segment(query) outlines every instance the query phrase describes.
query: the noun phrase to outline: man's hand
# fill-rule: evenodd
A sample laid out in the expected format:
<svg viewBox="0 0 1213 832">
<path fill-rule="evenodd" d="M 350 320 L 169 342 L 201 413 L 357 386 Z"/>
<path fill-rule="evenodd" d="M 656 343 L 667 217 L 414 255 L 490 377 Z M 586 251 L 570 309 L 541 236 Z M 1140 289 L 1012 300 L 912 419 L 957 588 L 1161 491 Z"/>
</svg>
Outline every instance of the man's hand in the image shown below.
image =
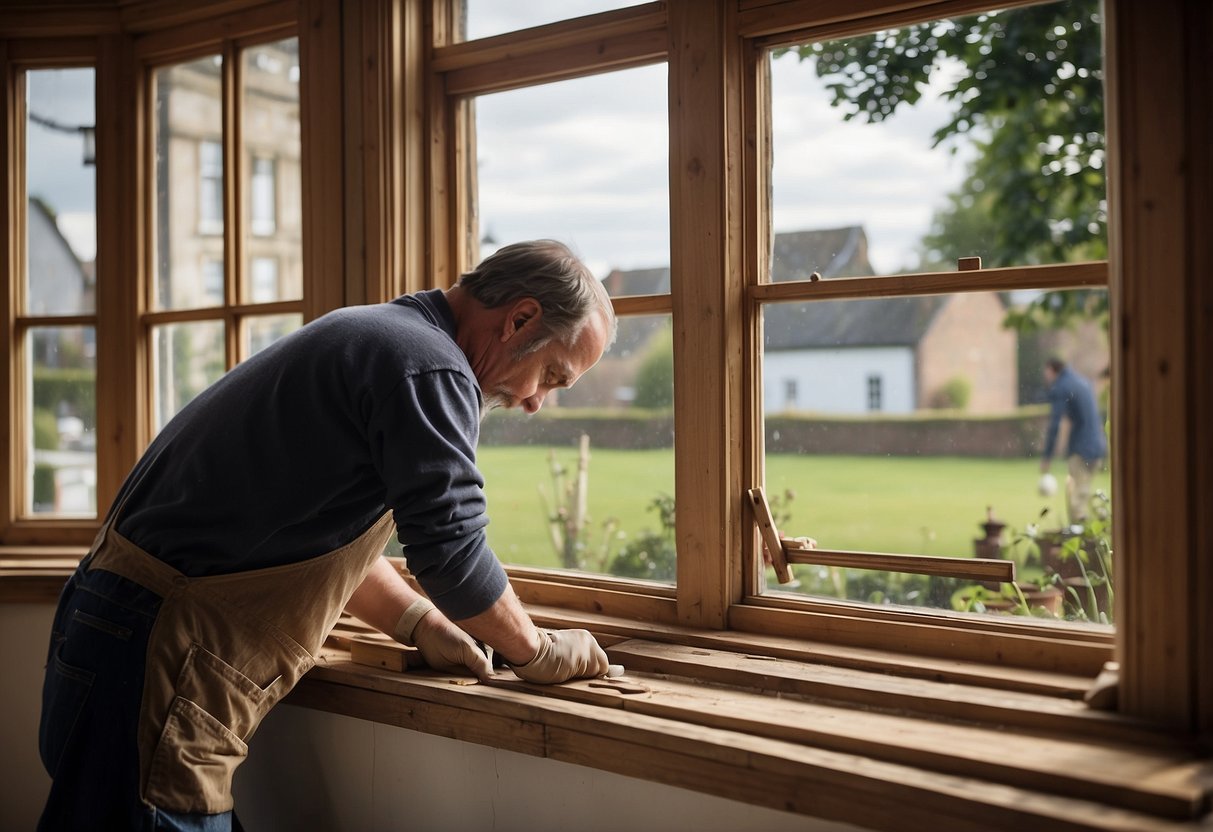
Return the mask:
<svg viewBox="0 0 1213 832">
<path fill-rule="evenodd" d="M 525 665 L 511 665 L 514 672 L 521 678 L 530 682 L 542 684 L 557 684 L 576 678 L 586 678 L 602 676 L 608 672 L 608 657 L 588 631 L 581 629 L 569 630 L 539 631 L 540 648 L 534 658 Z"/>
<path fill-rule="evenodd" d="M 470 637 L 426 601 L 419 609 L 428 608 L 412 626 L 411 633 L 407 634 L 407 642 L 398 634 L 397 639 L 414 645 L 419 649 L 428 667 L 441 672 L 474 675 L 484 682 L 494 674 L 487 656 Z"/>
</svg>

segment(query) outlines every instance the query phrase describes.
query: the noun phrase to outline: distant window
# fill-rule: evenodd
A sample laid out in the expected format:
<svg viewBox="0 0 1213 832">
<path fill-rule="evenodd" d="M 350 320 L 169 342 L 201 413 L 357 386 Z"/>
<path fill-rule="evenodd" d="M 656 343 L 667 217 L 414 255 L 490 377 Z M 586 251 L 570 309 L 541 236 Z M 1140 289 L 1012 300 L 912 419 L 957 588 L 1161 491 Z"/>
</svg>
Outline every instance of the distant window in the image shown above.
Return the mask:
<svg viewBox="0 0 1213 832">
<path fill-rule="evenodd" d="M 278 260 L 270 257 L 257 257 L 251 261 L 251 298 L 253 303 L 274 302 L 278 296 Z"/>
<path fill-rule="evenodd" d="M 784 404 L 786 409 L 795 409 L 798 405 L 798 387 L 797 380 L 793 378 L 789 378 L 784 380 Z"/>
<path fill-rule="evenodd" d="M 276 230 L 275 174 L 275 162 L 271 159 L 254 157 L 252 161 L 251 190 L 251 230 L 254 235 L 267 236 L 274 234 Z"/>
<path fill-rule="evenodd" d="M 211 302 L 215 305 L 222 305 L 224 301 L 224 269 L 222 259 L 209 258 L 203 261 L 202 267 L 203 289 L 206 300 Z"/>
<path fill-rule="evenodd" d="M 201 141 L 199 149 L 200 202 L 199 207 L 199 234 L 220 234 L 223 230 L 223 153 L 221 143 L 212 141 Z"/>
<path fill-rule="evenodd" d="M 867 388 L 868 410 L 874 412 L 882 410 L 882 377 L 879 375 L 869 375 L 867 378 Z"/>
</svg>

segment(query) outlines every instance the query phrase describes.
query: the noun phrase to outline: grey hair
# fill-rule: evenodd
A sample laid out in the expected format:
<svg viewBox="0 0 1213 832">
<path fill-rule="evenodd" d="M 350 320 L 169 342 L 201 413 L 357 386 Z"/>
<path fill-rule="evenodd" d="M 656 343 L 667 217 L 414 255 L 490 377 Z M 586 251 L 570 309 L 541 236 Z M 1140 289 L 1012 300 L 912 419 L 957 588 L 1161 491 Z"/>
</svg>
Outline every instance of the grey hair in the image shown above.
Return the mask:
<svg viewBox="0 0 1213 832">
<path fill-rule="evenodd" d="M 554 339 L 568 345 L 574 342 L 592 314 L 597 311 L 604 315 L 609 327 L 608 345 L 615 339 L 616 323 L 612 305 L 604 287 L 566 245 L 554 240 L 543 239 L 515 243 L 504 247 L 482 261 L 475 269 L 461 275 L 457 284 L 487 308 L 496 308 L 523 298 L 534 298 L 543 310 L 542 329 L 539 337 L 525 347 L 528 352 L 537 350 Z"/>
</svg>

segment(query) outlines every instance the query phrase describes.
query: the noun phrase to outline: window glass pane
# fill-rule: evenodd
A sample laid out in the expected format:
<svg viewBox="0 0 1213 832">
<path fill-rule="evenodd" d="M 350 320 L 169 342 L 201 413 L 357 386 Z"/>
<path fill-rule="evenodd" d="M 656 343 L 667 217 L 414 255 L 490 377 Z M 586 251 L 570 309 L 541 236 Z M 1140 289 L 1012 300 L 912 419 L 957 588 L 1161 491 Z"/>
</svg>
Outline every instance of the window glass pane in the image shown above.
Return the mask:
<svg viewBox="0 0 1213 832">
<path fill-rule="evenodd" d="M 28 330 L 25 343 L 29 384 L 25 396 L 29 409 L 26 413 L 27 436 L 26 511 L 35 515 L 57 515 L 92 516 L 96 514 L 96 341 L 94 327 L 39 327 Z"/>
<path fill-rule="evenodd" d="M 260 351 L 274 342 L 302 326 L 302 314 L 282 314 L 276 315 L 249 317 L 243 321 L 244 340 L 243 345 L 243 357 L 248 357 Z"/>
<path fill-rule="evenodd" d="M 247 271 L 243 284 L 243 302 L 269 302 L 302 298 L 302 208 L 300 154 L 299 54 L 297 37 L 243 50 L 243 131 L 245 215 L 243 233 Z M 276 273 L 272 281 L 265 281 L 267 263 L 273 262 Z M 262 268 L 260 283 L 256 269 Z"/>
<path fill-rule="evenodd" d="M 154 384 L 155 430 L 159 430 L 182 408 L 203 390 L 221 376 L 225 370 L 225 352 L 224 325 L 222 321 L 201 321 L 161 325 L 152 328 L 152 342 L 154 359 Z"/>
<path fill-rule="evenodd" d="M 224 254 L 223 231 L 224 225 L 221 74 L 222 58 L 217 55 L 155 70 L 155 237 L 155 303 L 160 309 L 185 309 L 215 305 L 210 262 L 222 262 Z"/>
<path fill-rule="evenodd" d="M 1105 139 L 1099 0 L 1074 0 L 918 24 L 862 36 L 773 51 L 771 58 L 772 223 L 778 235 L 771 263 L 771 280 L 804 279 L 815 270 L 825 277 L 954 270 L 957 257 L 981 255 L 985 268 L 1096 259 L 1106 257 Z"/>
<path fill-rule="evenodd" d="M 95 74 L 92 68 L 33 70 L 27 72 L 25 137 L 27 208 L 25 251 L 26 255 L 25 312 L 31 315 L 91 314 L 95 307 L 96 218 L 95 213 Z"/>
<path fill-rule="evenodd" d="M 505 244 L 527 239 L 555 238 L 571 246 L 614 295 L 669 292 L 668 130 L 666 65 L 662 64 L 478 97 L 475 102 L 480 253 L 483 258 Z"/>
<path fill-rule="evenodd" d="M 501 559 L 510 564 L 568 569 L 670 582 L 675 578 L 673 526 L 674 495 L 672 334 L 669 315 L 625 317 L 619 321 L 619 337 L 603 359 L 571 388 L 549 397 L 540 413 L 530 417 L 517 411 L 495 411 L 483 422 L 477 462 L 485 476 L 489 511 L 488 540 Z"/>
<path fill-rule="evenodd" d="M 962 293 L 953 295 L 769 304 L 763 307 L 765 352 L 763 358 L 767 492 L 777 498 L 777 526 L 789 536 L 812 536 L 822 549 L 903 553 L 962 558 L 1001 557 L 1015 560 L 1020 590 L 1055 597 L 1061 618 L 1111 616 L 1105 570 L 1111 531 L 1107 303 L 1104 289 L 1060 293 Z M 872 602 L 961 609 L 994 608 L 1002 590 L 1017 600 L 1011 586 L 975 591 L 971 581 L 873 572 L 853 576 L 845 570 L 797 564 L 798 592 Z M 1055 406 L 1058 418 L 1051 473 L 1056 483 L 1042 482 L 1041 463 Z M 1044 369 L 1050 358 L 1062 359 L 1067 367 L 1054 382 Z M 1004 526 L 988 537 L 984 526 L 991 516 Z M 1096 595 L 1101 599 L 1097 611 L 1086 600 Z"/>
<path fill-rule="evenodd" d="M 600 12 L 637 5 L 642 0 L 504 0 L 466 0 L 465 11 L 465 39 L 476 39 Z"/>
</svg>

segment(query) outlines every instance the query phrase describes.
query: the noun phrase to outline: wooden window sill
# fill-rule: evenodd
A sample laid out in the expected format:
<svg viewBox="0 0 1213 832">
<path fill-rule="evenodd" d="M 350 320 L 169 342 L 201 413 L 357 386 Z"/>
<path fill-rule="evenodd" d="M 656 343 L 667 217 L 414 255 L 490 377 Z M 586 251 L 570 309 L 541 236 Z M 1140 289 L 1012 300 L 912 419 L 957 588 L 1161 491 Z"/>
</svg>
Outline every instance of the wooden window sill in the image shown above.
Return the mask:
<svg viewBox="0 0 1213 832">
<path fill-rule="evenodd" d="M 1090 680 L 967 662 L 921 661 L 790 639 L 652 627 L 598 616 L 532 607 L 535 620 L 546 626 L 587 626 L 600 637 L 612 659 L 628 668 L 623 680 L 593 680 L 548 687 L 526 684 L 507 671 L 488 685 L 414 669 L 403 672 L 371 666 L 380 654 L 390 666 L 411 652 L 345 618 L 315 668 L 287 699 L 293 704 L 570 762 L 780 809 L 883 829 L 1000 829 L 1053 828 L 1101 830 L 1213 829 L 1209 810 L 1213 784 L 1213 764 L 1187 740 L 1112 713 L 1091 710 L 1078 698 Z"/>
<path fill-rule="evenodd" d="M 0 603 L 52 603 L 56 601 L 64 584 L 88 550 L 87 546 L 0 546 Z"/>
<path fill-rule="evenodd" d="M 627 672 L 622 682 L 582 681 L 551 687 L 528 685 L 507 672 L 486 686 L 423 671 L 399 672 L 352 662 L 350 649 L 409 652 L 350 618 L 343 619 L 316 666 L 287 699 L 289 703 L 612 771 L 774 808 L 882 829 L 998 829 L 1059 828 L 1086 830 L 1212 829 L 1213 763 L 1187 739 L 1113 713 L 1091 710 L 1080 700 L 1090 678 L 959 660 L 912 656 L 798 639 L 647 624 L 590 613 L 531 605 L 530 612 L 540 626 L 589 628 Z M 30 552 L 0 547 L 0 601 L 52 602 L 83 551 Z"/>
</svg>

